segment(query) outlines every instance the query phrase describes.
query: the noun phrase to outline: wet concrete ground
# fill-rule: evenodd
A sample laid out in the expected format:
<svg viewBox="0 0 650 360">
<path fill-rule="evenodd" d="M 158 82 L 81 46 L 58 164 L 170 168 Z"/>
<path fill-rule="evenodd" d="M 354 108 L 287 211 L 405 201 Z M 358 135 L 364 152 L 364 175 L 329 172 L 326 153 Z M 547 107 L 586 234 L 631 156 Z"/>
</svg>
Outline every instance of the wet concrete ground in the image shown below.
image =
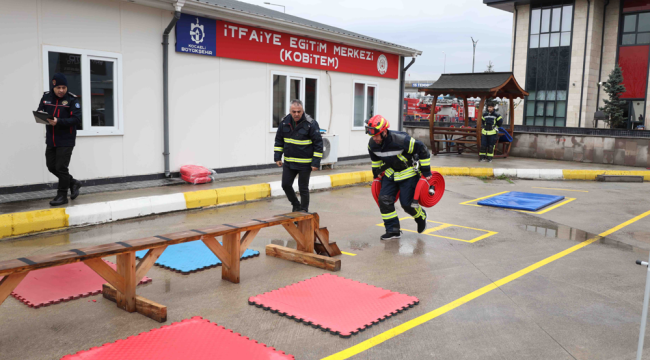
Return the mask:
<svg viewBox="0 0 650 360">
<path fill-rule="evenodd" d="M 346 340 L 247 304 L 248 297 L 267 292 L 326 272 L 319 269 L 265 256 L 264 248 L 269 242 L 296 247 L 282 227 L 263 229 L 249 248 L 262 252 L 260 257 L 242 261 L 240 285 L 222 281 L 220 267 L 185 276 L 155 267 L 150 270 L 151 284 L 138 287 L 138 294 L 168 306 L 168 324 L 197 315 L 302 359 L 320 359 L 339 352 L 447 304 L 650 210 L 650 184 L 629 184 L 582 182 L 508 181 L 447 177 L 447 191 L 441 203 L 429 211 L 429 220 L 466 227 L 450 227 L 428 235 L 406 232 L 401 240 L 379 241 L 381 217 L 367 185 L 312 194 L 312 211 L 317 211 L 340 248 L 357 256 L 341 255 L 342 268 L 338 275 L 420 298 L 420 304 Z M 556 260 L 456 308 L 358 354 L 352 359 L 635 359 L 646 270 L 633 262 L 647 258 L 650 247 L 650 217 L 646 217 L 592 244 Z M 53 359 L 162 326 L 138 313 L 128 314 L 99 295 L 33 310 L 10 296 L 0 308 L 0 359 Z M 289 203 L 282 198 L 232 206 L 151 217 L 0 242 L 0 260 L 10 259 L 238 221 L 290 211 Z M 459 203 L 504 191 L 524 191 L 566 196 L 577 199 L 541 215 L 491 208 L 468 206 Z M 451 239 L 470 240 L 485 234 L 493 234 L 471 244 Z M 414 220 L 403 220 L 402 228 L 415 230 Z M 650 335 L 645 342 L 650 349 Z"/>
</svg>

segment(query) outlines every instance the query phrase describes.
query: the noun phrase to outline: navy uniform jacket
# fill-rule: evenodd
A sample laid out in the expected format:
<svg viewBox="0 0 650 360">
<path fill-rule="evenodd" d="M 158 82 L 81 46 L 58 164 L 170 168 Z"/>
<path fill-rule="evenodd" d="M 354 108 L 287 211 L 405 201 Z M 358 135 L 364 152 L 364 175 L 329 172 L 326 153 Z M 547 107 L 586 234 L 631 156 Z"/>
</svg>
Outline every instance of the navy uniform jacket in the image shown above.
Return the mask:
<svg viewBox="0 0 650 360">
<path fill-rule="evenodd" d="M 45 92 L 39 103 L 37 111 L 43 111 L 48 113 L 52 118 L 56 117 L 58 121 L 56 126 L 46 125 L 46 143 L 48 147 L 71 147 L 75 146 L 77 127 L 81 125 L 82 116 L 80 103 L 76 96 L 68 91 L 62 98 L 57 97 L 52 91 L 49 92 Z"/>
<path fill-rule="evenodd" d="M 426 146 L 422 142 L 411 137 L 407 133 L 396 131 L 388 130 L 388 134 L 380 146 L 371 139 L 369 141 L 368 148 L 372 163 L 373 177 L 377 177 L 381 172 L 382 167 L 387 168 L 385 171 L 385 176 L 391 178 L 395 181 L 401 181 L 418 175 L 415 171 L 411 164 L 415 154 L 419 158 L 420 172 L 426 177 L 431 176 L 430 163 L 430 155 Z"/>
<path fill-rule="evenodd" d="M 318 123 L 304 112 L 301 119 L 297 124 L 289 113 L 281 122 L 277 130 L 274 147 L 274 161 L 280 161 L 284 153 L 284 160 L 291 169 L 301 170 L 310 169 L 313 167 L 319 168 L 323 150 L 323 143 Z"/>
<path fill-rule="evenodd" d="M 502 126 L 502 116 L 495 111 L 491 113 L 486 111 L 482 117 L 482 135 L 496 135 L 498 131 L 497 127 L 498 128 Z"/>
</svg>

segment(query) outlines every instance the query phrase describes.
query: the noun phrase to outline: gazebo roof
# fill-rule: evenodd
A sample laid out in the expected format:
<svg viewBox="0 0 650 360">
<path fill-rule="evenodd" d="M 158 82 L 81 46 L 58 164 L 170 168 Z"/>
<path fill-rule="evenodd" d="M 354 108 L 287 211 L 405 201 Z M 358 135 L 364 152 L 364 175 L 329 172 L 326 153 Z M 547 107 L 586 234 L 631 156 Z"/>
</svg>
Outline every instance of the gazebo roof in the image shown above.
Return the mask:
<svg viewBox="0 0 650 360">
<path fill-rule="evenodd" d="M 500 97 L 512 95 L 516 97 L 521 97 L 529 95 L 519 85 L 511 72 L 493 72 L 491 73 L 475 73 L 453 74 L 444 74 L 431 86 L 418 89 L 421 91 L 434 96 L 441 94 L 455 94 L 473 97 L 482 97 L 486 95 L 494 97 Z"/>
</svg>

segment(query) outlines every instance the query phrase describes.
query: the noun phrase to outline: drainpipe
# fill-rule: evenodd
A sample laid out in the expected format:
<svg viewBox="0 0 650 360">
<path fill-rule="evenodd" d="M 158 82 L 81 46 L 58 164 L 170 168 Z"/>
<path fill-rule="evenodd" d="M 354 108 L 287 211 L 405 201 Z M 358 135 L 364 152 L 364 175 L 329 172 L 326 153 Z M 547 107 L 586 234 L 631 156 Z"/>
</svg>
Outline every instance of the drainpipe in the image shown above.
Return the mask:
<svg viewBox="0 0 650 360">
<path fill-rule="evenodd" d="M 604 6 L 603 11 L 603 17 L 602 30 L 601 41 L 600 60 L 599 65 L 598 84 L 600 84 L 602 76 L 602 63 L 603 59 L 604 41 L 605 27 L 606 13 L 606 9 L 610 1 L 608 0 L 607 0 Z M 599 101 L 601 89 L 600 85 L 598 85 L 597 98 L 597 104 L 596 111 L 600 110 L 599 109 Z M 597 119 L 596 122 L 595 127 L 598 127 L 597 123 Z"/>
<path fill-rule="evenodd" d="M 409 64 L 403 69 L 404 61 L 404 57 L 400 55 L 400 66 L 402 69 L 400 75 L 400 88 L 399 97 L 400 95 L 399 104 L 399 109 L 398 128 L 399 132 L 403 130 L 403 121 L 404 99 L 405 77 L 406 72 L 412 65 L 415 61 L 415 57 L 413 57 Z"/>
<path fill-rule="evenodd" d="M 514 7 L 514 12 L 515 16 L 514 25 L 514 37 L 513 42 L 512 59 L 512 63 L 511 70 L 514 75 L 514 68 L 515 56 L 516 46 L 517 30 L 518 10 L 515 2 Z"/>
<path fill-rule="evenodd" d="M 162 36 L 163 56 L 163 112 L 164 134 L 164 169 L 166 178 L 171 178 L 169 155 L 170 155 L 169 146 L 169 113 L 168 90 L 168 47 L 169 43 L 168 41 L 170 33 L 180 18 L 181 14 L 181 9 L 185 2 L 184 0 L 175 2 L 175 11 L 172 19 L 164 31 Z"/>
<path fill-rule="evenodd" d="M 590 0 L 587 0 L 588 4 L 586 19 L 586 29 L 585 40 L 584 44 L 585 44 L 583 59 L 582 79 L 581 88 L 581 93 L 579 111 L 579 122 L 578 126 L 580 129 L 581 125 L 581 121 L 583 101 L 584 86 L 585 72 L 586 61 L 587 45 L 587 41 L 589 25 Z"/>
</svg>

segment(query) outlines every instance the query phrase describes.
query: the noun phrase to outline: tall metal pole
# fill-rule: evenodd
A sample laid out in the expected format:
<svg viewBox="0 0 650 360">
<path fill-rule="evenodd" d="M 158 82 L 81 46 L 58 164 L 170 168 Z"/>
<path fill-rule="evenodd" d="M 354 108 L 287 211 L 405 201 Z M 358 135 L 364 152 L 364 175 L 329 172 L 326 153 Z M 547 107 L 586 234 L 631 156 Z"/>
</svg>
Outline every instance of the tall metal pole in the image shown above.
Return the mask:
<svg viewBox="0 0 650 360">
<path fill-rule="evenodd" d="M 443 71 L 443 74 L 447 73 L 446 72 L 446 54 L 443 50 L 442 52 L 444 55 Z"/>
<path fill-rule="evenodd" d="M 647 262 L 637 260 L 636 262 L 638 265 L 647 266 L 646 283 L 644 297 L 640 330 L 639 338 L 638 343 L 637 355 L 636 359 L 641 360 L 642 358 L 643 349 L 646 327 L 648 312 L 648 306 L 650 295 L 650 270 L 649 263 Z M 649 260 L 650 263 L 650 257 Z"/>
<path fill-rule="evenodd" d="M 472 73 L 474 73 L 475 59 L 475 54 L 476 46 L 479 40 L 474 41 L 473 37 L 471 37 L 473 44 L 473 60 L 472 69 Z"/>
</svg>

